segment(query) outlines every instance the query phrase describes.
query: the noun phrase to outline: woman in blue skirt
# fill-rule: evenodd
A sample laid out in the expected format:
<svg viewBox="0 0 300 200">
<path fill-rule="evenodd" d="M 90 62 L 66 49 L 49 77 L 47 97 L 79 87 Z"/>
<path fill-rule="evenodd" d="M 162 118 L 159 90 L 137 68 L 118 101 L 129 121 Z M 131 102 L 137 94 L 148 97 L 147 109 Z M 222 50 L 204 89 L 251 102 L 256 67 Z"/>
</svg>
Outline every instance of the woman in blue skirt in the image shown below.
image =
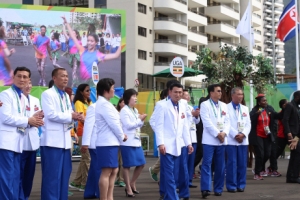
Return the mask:
<svg viewBox="0 0 300 200">
<path fill-rule="evenodd" d="M 113 199 L 113 192 L 116 175 L 118 171 L 118 154 L 120 143 L 127 141 L 127 135 L 123 132 L 120 121 L 120 116 L 118 112 L 110 101 L 110 99 L 114 97 L 114 80 L 109 78 L 104 78 L 99 81 L 97 85 L 97 94 L 99 95 L 98 99 L 96 103 L 95 112 L 95 126 L 97 137 L 96 143 L 97 157 L 98 166 L 101 170 L 100 181 L 99 179 L 100 196 L 100 200 Z"/>
<path fill-rule="evenodd" d="M 123 131 L 125 133 L 128 135 L 128 141 L 121 143 L 121 153 L 123 161 L 123 173 L 125 184 L 126 184 L 125 193 L 127 197 L 133 197 L 139 193 L 136 188 L 136 182 L 145 164 L 145 159 L 143 150 L 141 145 L 140 130 L 144 123 L 144 121 L 147 115 L 145 114 L 139 115 L 138 110 L 134 107 L 137 102 L 137 97 L 138 93 L 133 89 L 129 89 L 124 92 L 123 97 L 125 105 L 121 111 L 120 115 Z M 130 167 L 135 167 L 133 174 L 131 181 L 130 179 L 129 171 L 130 173 Z"/>
</svg>

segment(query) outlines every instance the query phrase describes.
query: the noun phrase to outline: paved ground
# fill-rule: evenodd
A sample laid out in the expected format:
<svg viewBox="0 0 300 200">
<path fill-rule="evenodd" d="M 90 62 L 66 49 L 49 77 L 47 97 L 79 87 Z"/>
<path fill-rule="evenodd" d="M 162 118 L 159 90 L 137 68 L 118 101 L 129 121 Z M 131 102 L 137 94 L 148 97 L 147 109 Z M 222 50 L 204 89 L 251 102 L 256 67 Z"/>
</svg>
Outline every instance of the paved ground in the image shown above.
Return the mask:
<svg viewBox="0 0 300 200">
<path fill-rule="evenodd" d="M 12 55 L 9 59 L 11 63 L 12 68 L 14 69 L 18 66 L 26 66 L 31 70 L 32 74 L 32 79 L 33 85 L 37 85 L 39 81 L 39 75 L 37 70 L 36 63 L 34 55 L 34 50 L 32 45 L 27 46 L 19 45 L 12 45 L 8 44 L 9 49 L 14 48 L 16 49 L 16 53 Z M 121 86 L 121 57 L 114 60 L 104 62 L 99 64 L 99 79 L 108 77 L 114 79 L 116 83 L 116 87 Z M 62 67 L 66 68 L 68 72 L 69 76 L 69 85 L 71 85 L 72 70 L 68 62 L 68 57 L 61 57 L 57 63 Z M 51 73 L 54 68 L 49 58 L 46 58 L 46 78 L 47 84 L 51 79 Z M 63 53 L 60 51 L 61 55 Z M 79 71 L 79 65 L 78 68 Z"/>
<path fill-rule="evenodd" d="M 283 176 L 278 178 L 272 177 L 267 177 L 262 181 L 258 181 L 252 180 L 253 176 L 250 169 L 247 172 L 247 185 L 246 189 L 244 193 L 234 193 L 236 194 L 228 193 L 225 188 L 222 197 L 211 196 L 207 199 L 241 200 L 241 199 L 246 200 L 269 199 L 270 200 L 283 200 L 287 199 L 292 200 L 299 200 L 300 198 L 299 188 L 300 186 L 299 184 L 289 184 L 285 183 L 285 176 L 288 163 L 288 160 L 282 159 L 278 159 L 279 169 Z M 157 200 L 159 197 L 158 191 L 158 187 L 157 183 L 152 181 L 149 177 L 148 168 L 155 163 L 156 159 L 151 156 L 147 156 L 147 163 L 138 181 L 137 187 L 140 192 L 140 194 L 135 197 L 135 199 L 152 200 Z M 34 182 L 34 186 L 30 200 L 40 200 L 41 176 L 41 169 L 40 164 L 37 164 L 36 174 Z M 201 199 L 201 192 L 200 194 L 199 183 L 200 179 L 194 179 L 194 184 L 198 186 L 196 189 L 191 189 L 191 196 L 190 200 Z M 124 188 L 115 188 L 114 196 L 114 200 L 124 200 L 125 198 Z M 83 193 L 78 191 L 74 191 L 74 195 L 68 199 L 71 200 L 79 200 L 83 199 Z M 77 168 L 79 162 L 73 162 L 73 171 L 70 179 L 74 178 Z"/>
</svg>

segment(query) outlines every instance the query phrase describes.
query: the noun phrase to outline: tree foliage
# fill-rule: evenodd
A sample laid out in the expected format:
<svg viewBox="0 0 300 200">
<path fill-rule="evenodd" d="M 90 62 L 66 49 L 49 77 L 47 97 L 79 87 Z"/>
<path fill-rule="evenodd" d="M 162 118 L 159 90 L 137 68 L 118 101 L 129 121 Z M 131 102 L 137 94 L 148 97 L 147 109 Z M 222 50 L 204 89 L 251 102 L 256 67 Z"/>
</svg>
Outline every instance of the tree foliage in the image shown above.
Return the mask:
<svg viewBox="0 0 300 200">
<path fill-rule="evenodd" d="M 235 50 L 232 46 L 226 44 L 220 47 L 220 52 L 216 54 L 208 48 L 204 48 L 200 51 L 197 52 L 197 58 L 193 66 L 194 69 L 198 69 L 203 71 L 207 78 L 204 81 L 208 82 L 209 84 L 214 83 L 221 83 L 227 94 L 233 87 L 243 87 L 245 83 L 249 83 L 252 79 L 254 88 L 257 92 L 261 93 L 265 92 L 266 85 L 271 84 L 275 86 L 274 72 L 272 64 L 270 59 L 266 58 L 262 55 L 254 56 L 250 53 L 247 47 L 238 46 Z"/>
</svg>

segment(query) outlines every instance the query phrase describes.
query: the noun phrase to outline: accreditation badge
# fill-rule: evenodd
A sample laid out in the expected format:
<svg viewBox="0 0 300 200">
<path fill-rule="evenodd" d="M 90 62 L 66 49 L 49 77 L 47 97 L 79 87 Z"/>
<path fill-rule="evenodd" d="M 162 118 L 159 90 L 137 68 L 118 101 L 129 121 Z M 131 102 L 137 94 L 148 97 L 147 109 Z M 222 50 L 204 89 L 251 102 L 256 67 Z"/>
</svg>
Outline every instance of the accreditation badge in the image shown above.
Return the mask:
<svg viewBox="0 0 300 200">
<path fill-rule="evenodd" d="M 243 133 L 244 129 L 244 122 L 239 122 L 237 123 L 238 131 L 239 133 Z"/>
<path fill-rule="evenodd" d="M 217 128 L 219 131 L 223 131 L 224 129 L 224 123 L 219 121 L 217 123 Z"/>
<path fill-rule="evenodd" d="M 135 136 L 134 138 L 140 140 L 140 129 L 136 129 Z"/>
<path fill-rule="evenodd" d="M 25 134 L 25 129 L 27 128 L 19 127 L 17 128 L 17 132 L 21 134 Z"/>
<path fill-rule="evenodd" d="M 70 130 L 74 128 L 74 123 L 70 123 L 68 124 L 64 124 L 64 130 L 65 132 Z"/>
<path fill-rule="evenodd" d="M 190 127 L 190 130 L 194 131 L 195 129 L 196 131 L 196 127 L 195 123 L 192 123 Z"/>
</svg>

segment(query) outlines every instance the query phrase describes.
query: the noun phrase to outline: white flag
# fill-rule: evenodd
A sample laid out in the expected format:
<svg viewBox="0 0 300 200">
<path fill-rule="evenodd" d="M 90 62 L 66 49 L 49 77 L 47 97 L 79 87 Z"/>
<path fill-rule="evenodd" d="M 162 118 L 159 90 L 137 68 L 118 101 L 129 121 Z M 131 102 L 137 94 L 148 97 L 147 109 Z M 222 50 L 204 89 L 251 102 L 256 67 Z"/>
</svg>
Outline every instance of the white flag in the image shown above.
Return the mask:
<svg viewBox="0 0 300 200">
<path fill-rule="evenodd" d="M 241 35 L 250 42 L 250 37 L 251 39 L 251 43 L 253 47 L 254 45 L 254 37 L 252 33 L 253 33 L 251 26 L 251 9 L 250 0 L 247 7 L 247 8 L 244 14 L 237 27 L 236 32 L 236 33 Z"/>
</svg>

